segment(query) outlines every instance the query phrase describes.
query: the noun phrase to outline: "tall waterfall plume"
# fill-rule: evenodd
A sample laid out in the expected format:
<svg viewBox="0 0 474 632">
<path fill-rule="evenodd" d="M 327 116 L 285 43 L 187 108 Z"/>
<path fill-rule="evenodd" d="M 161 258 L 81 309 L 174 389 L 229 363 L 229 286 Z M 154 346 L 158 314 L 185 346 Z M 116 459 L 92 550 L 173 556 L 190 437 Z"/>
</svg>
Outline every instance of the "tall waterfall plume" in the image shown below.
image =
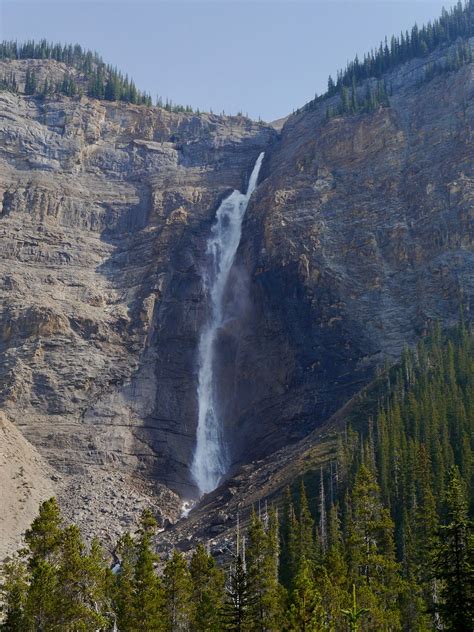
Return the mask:
<svg viewBox="0 0 474 632">
<path fill-rule="evenodd" d="M 235 190 L 219 205 L 207 244 L 207 253 L 210 262 L 203 280 L 210 305 L 210 315 L 201 333 L 198 351 L 199 361 L 198 388 L 198 418 L 196 447 L 191 471 L 201 494 L 207 493 L 216 488 L 229 467 L 229 455 L 224 441 L 222 421 L 219 417 L 215 373 L 215 348 L 218 331 L 223 326 L 225 317 L 223 303 L 230 272 L 241 237 L 243 218 L 251 196 L 256 186 L 260 169 L 264 155 L 263 151 L 257 159 L 251 175 L 246 193 Z"/>
</svg>

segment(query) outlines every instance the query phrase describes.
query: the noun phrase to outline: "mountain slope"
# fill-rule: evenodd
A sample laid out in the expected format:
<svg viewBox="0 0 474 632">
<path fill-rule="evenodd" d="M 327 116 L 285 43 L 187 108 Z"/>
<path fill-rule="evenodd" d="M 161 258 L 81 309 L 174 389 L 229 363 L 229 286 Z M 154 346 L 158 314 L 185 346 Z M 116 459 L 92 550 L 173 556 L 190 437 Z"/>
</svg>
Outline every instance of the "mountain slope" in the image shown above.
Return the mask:
<svg viewBox="0 0 474 632">
<path fill-rule="evenodd" d="M 162 109 L 54 95 L 43 99 L 0 91 L 0 234 L 3 240 L 0 255 L 0 406 L 24 435 L 76 491 L 85 485 L 96 502 L 77 509 L 73 493 L 67 514 L 88 524 L 99 506 L 110 508 L 109 522 L 125 510 L 121 501 L 114 511 L 104 473 L 113 488 L 123 475 L 128 480 L 122 495 L 136 494 L 148 503 L 156 486 L 155 510 L 163 504 L 162 518 L 176 519 L 180 511 L 178 499 L 162 485 L 188 498 L 197 493 L 188 471 L 195 443 L 196 413 L 197 343 L 208 310 L 202 284 L 206 242 L 218 203 L 233 188 L 242 189 L 259 152 L 266 151 L 261 180 L 248 209 L 226 306 L 227 318 L 217 341 L 220 405 L 232 458 L 230 477 L 240 476 L 243 486 L 253 473 L 252 461 L 266 459 L 273 474 L 278 468 L 282 448 L 291 471 L 292 451 L 283 447 L 316 432 L 373 378 L 378 367 L 397 358 L 405 344 L 413 344 L 435 319 L 449 325 L 457 319 L 460 302 L 469 307 L 473 291 L 474 261 L 472 256 L 474 71 L 472 63 L 430 78 L 426 69 L 451 54 L 446 48 L 393 68 L 385 78 L 393 88 L 388 102 L 369 112 L 327 118 L 327 107 L 338 102 L 334 95 L 289 118 L 278 136 L 274 129 L 242 118 L 167 112 Z M 46 74 L 56 71 L 57 61 L 31 61 Z M 125 521 L 133 520 L 133 507 Z"/>
<path fill-rule="evenodd" d="M 235 461 L 256 458 L 305 435 L 329 417 L 370 379 L 378 365 L 397 359 L 405 344 L 412 345 L 435 319 L 451 325 L 457 319 L 460 303 L 472 303 L 474 271 L 472 216 L 474 205 L 473 137 L 474 107 L 474 67 L 472 63 L 425 81 L 425 70 L 435 59 L 427 58 L 400 66 L 384 78 L 394 87 L 389 105 L 369 112 L 326 119 L 326 107 L 334 98 L 288 119 L 278 143 L 268 152 L 261 183 L 251 201 L 244 224 L 243 239 L 236 268 L 247 278 L 248 297 L 244 309 L 234 308 L 234 319 L 222 336 L 222 393 Z"/>
<path fill-rule="evenodd" d="M 19 543 L 19 537 L 30 525 L 37 512 L 40 503 L 55 494 L 56 486 L 54 482 L 58 477 L 37 451 L 23 436 L 19 430 L 0 412 L 0 477 L 1 483 L 0 500 L 2 508 L 2 519 L 0 523 L 0 560 L 16 551 Z"/>
</svg>

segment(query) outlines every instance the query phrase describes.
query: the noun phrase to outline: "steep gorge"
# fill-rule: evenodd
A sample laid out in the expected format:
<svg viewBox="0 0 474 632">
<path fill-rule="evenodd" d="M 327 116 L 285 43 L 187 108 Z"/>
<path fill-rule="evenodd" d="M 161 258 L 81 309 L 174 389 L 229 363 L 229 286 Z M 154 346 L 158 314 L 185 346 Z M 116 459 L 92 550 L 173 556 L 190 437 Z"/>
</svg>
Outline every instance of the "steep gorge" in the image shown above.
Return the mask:
<svg viewBox="0 0 474 632">
<path fill-rule="evenodd" d="M 474 65 L 421 82 L 428 59 L 412 61 L 391 72 L 391 104 L 372 113 L 325 120 L 326 103 L 290 117 L 280 135 L 271 127 L 239 117 L 170 113 L 161 109 L 61 97 L 38 99 L 0 91 L 0 355 L 0 407 L 63 478 L 63 496 L 72 517 L 87 525 L 98 506 L 104 508 L 103 525 L 112 517 L 125 527 L 139 507 L 113 507 L 110 486 L 126 499 L 132 490 L 147 502 L 155 502 L 165 518 L 176 519 L 181 502 L 169 489 L 189 498 L 197 494 L 190 470 L 195 444 L 197 417 L 197 345 L 207 311 L 202 282 L 206 244 L 218 205 L 233 188 L 243 190 L 259 153 L 266 151 L 259 184 L 250 202 L 226 300 L 227 319 L 218 336 L 218 388 L 231 460 L 230 476 L 246 465 L 312 433 L 368 382 L 383 361 L 395 359 L 436 318 L 448 324 L 457 318 L 460 301 L 468 306 L 473 293 L 474 259 L 472 254 Z M 39 73 L 64 72 L 57 63 L 34 61 Z M 68 501 L 72 489 L 80 496 L 87 480 L 88 496 L 80 503 Z M 31 62 L 14 62 L 19 78 Z"/>
</svg>

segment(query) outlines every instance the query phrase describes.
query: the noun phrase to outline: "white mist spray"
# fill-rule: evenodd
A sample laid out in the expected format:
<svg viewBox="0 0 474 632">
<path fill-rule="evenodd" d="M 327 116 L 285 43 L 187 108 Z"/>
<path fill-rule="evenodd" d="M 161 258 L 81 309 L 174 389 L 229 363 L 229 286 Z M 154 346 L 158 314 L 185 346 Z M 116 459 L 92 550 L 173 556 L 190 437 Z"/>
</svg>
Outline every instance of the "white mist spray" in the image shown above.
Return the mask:
<svg viewBox="0 0 474 632">
<path fill-rule="evenodd" d="M 201 333 L 199 345 L 198 406 L 197 442 L 192 467 L 192 474 L 201 493 L 207 493 L 216 488 L 229 465 L 228 452 L 224 443 L 222 423 L 218 416 L 215 372 L 215 344 L 218 331 L 224 323 L 223 301 L 230 272 L 241 237 L 242 221 L 251 196 L 256 186 L 264 153 L 260 153 L 251 175 L 246 193 L 235 190 L 219 205 L 207 244 L 207 252 L 210 261 L 204 280 L 210 303 L 210 316 Z"/>
</svg>

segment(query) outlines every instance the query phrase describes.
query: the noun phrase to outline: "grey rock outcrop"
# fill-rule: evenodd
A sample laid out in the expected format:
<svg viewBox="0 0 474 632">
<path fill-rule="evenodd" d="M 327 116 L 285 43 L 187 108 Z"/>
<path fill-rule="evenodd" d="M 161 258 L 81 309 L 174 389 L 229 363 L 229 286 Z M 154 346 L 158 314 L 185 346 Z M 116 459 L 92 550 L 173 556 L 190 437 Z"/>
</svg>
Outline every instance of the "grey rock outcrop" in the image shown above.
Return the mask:
<svg viewBox="0 0 474 632">
<path fill-rule="evenodd" d="M 85 485 L 91 487 L 90 474 L 97 479 L 97 495 L 103 494 L 104 471 L 133 475 L 137 489 L 159 482 L 179 491 L 190 489 L 188 467 L 194 446 L 196 362 L 194 352 L 204 309 L 200 278 L 207 235 L 217 204 L 230 189 L 242 186 L 258 154 L 275 136 L 273 129 L 244 118 L 169 113 L 160 109 L 64 98 L 41 100 L 0 92 L 0 356 L 0 406 L 53 467 L 77 482 L 83 476 Z M 179 502 L 169 517 L 177 517 Z"/>
</svg>

